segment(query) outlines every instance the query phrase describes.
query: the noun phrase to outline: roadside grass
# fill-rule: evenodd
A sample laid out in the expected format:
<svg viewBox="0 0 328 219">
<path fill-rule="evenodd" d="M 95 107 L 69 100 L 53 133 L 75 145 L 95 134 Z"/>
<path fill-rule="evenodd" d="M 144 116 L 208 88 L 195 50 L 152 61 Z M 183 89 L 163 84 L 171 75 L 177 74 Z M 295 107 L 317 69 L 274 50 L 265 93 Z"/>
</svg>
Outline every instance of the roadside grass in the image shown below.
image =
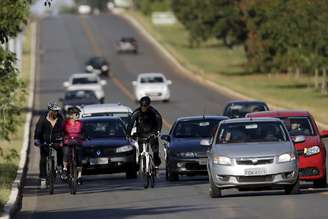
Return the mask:
<svg viewBox="0 0 328 219">
<path fill-rule="evenodd" d="M 255 99 L 263 100 L 273 105 L 284 108 L 302 109 L 310 111 L 320 122 L 328 124 L 328 95 L 321 95 L 313 86 L 313 78 L 309 76 L 303 76 L 297 79 L 292 75 L 282 74 L 264 74 L 247 72 L 245 67 L 246 59 L 244 51 L 241 47 L 229 49 L 221 45 L 223 44 L 213 39 L 205 43 L 201 44 L 200 48 L 189 48 L 188 33 L 180 23 L 172 26 L 156 26 L 152 24 L 151 19 L 138 12 L 132 11 L 126 12 L 140 22 L 146 30 L 160 43 L 184 66 L 196 74 L 199 74 L 208 79 L 215 82 L 220 85 Z"/>
<path fill-rule="evenodd" d="M 24 111 L 20 116 L 20 120 L 22 123 L 18 125 L 16 132 L 11 136 L 11 141 L 7 141 L 1 140 L 0 143 L 1 146 L 0 151 L 0 212 L 2 212 L 3 208 L 7 201 L 10 195 L 12 182 L 14 181 L 20 159 L 20 153 L 23 141 L 24 129 L 24 125 L 26 114 Z M 25 83 L 27 88 L 29 83 L 31 56 L 31 50 L 30 46 L 31 38 L 31 29 L 29 25 L 26 29 L 26 32 L 24 44 L 22 62 L 22 70 L 21 75 L 22 79 Z M 23 106 L 27 106 L 27 97 L 23 104 Z"/>
</svg>

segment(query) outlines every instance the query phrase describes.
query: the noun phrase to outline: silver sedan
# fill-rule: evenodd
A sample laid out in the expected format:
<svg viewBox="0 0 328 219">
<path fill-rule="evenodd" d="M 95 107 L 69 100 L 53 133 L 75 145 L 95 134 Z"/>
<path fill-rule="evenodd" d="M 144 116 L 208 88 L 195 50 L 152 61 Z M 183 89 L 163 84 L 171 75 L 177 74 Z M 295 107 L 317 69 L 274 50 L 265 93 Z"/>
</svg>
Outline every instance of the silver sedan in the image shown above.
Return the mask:
<svg viewBox="0 0 328 219">
<path fill-rule="evenodd" d="M 210 197 L 218 197 L 222 196 L 222 189 L 237 188 L 240 190 L 245 190 L 273 188 L 284 188 L 287 194 L 293 193 L 298 193 L 299 189 L 297 155 L 294 145 L 284 125 L 279 119 L 269 118 L 259 118 L 255 119 L 235 119 L 222 121 L 212 142 L 209 140 L 202 140 L 201 144 L 205 146 L 210 146 L 208 164 L 208 168 L 210 184 Z M 294 140 L 299 142 L 304 141 L 304 137 L 299 136 Z"/>
</svg>

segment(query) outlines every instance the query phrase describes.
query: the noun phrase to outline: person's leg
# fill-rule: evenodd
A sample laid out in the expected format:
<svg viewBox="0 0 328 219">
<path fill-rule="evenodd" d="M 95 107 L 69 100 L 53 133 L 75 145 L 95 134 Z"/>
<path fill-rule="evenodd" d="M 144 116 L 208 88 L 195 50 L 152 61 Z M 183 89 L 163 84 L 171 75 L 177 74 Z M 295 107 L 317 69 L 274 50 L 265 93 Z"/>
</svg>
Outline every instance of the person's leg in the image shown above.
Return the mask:
<svg viewBox="0 0 328 219">
<path fill-rule="evenodd" d="M 82 147 L 77 147 L 76 150 L 77 159 L 77 163 L 78 179 L 78 183 L 81 184 L 82 184 L 82 166 L 83 154 Z"/>
<path fill-rule="evenodd" d="M 57 167 L 61 170 L 63 166 L 63 147 L 59 147 L 58 149 L 57 147 Z"/>
<path fill-rule="evenodd" d="M 68 164 L 70 152 L 70 148 L 68 146 L 64 146 L 63 149 L 63 173 L 61 177 L 64 180 L 68 179 L 67 178 Z"/>
<path fill-rule="evenodd" d="M 152 149 L 153 153 L 153 158 L 155 166 L 160 166 L 161 162 L 161 160 L 159 154 L 159 143 L 158 138 L 153 138 L 151 142 Z"/>
<path fill-rule="evenodd" d="M 41 181 L 40 184 L 41 189 L 42 189 L 46 188 L 46 184 L 47 170 L 47 163 L 48 149 L 44 146 L 40 146 L 40 154 L 39 171 L 39 176 Z"/>
</svg>

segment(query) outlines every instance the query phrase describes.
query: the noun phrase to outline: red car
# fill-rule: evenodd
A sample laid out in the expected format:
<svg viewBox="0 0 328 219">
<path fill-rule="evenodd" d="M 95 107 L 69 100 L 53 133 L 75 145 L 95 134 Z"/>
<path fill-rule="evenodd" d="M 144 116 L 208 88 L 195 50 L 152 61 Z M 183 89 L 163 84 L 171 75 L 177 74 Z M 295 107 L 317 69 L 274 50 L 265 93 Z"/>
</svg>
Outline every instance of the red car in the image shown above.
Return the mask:
<svg viewBox="0 0 328 219">
<path fill-rule="evenodd" d="M 324 143 L 322 139 L 328 137 L 328 129 L 320 132 L 312 115 L 308 112 L 304 111 L 267 111 L 263 112 L 250 113 L 245 116 L 248 117 L 271 117 L 280 118 L 284 122 L 289 133 L 292 138 L 296 138 L 297 135 L 299 139 L 305 137 L 303 142 L 295 144 L 299 156 L 299 160 L 300 180 L 307 181 L 313 181 L 314 187 L 325 187 L 327 183 L 326 166 L 326 149 Z"/>
</svg>

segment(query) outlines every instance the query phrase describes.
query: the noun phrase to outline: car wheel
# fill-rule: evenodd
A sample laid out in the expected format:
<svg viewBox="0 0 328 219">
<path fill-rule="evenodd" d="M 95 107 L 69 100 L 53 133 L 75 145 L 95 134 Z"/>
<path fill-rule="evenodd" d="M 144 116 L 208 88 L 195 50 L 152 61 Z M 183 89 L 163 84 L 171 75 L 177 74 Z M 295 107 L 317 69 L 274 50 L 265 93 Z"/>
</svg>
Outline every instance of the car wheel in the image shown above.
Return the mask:
<svg viewBox="0 0 328 219">
<path fill-rule="evenodd" d="M 286 186 L 285 189 L 285 193 L 288 194 L 296 194 L 300 193 L 300 187 L 299 180 L 297 180 L 297 182 L 295 184 Z"/>
<path fill-rule="evenodd" d="M 326 173 L 323 178 L 318 180 L 313 181 L 313 183 L 314 187 L 319 188 L 323 188 L 327 187 L 327 178 Z"/>
<path fill-rule="evenodd" d="M 210 172 L 209 174 L 209 179 L 210 185 L 209 190 L 209 194 L 211 198 L 217 198 L 222 197 L 222 190 L 215 185 L 213 181 Z"/>
<path fill-rule="evenodd" d="M 164 103 L 167 103 L 171 100 L 168 99 L 163 100 Z"/>
<path fill-rule="evenodd" d="M 173 172 L 169 169 L 168 164 L 166 164 L 166 179 L 171 182 L 178 181 L 179 181 L 179 174 L 175 172 Z M 165 162 L 167 163 L 169 162 Z"/>
<path fill-rule="evenodd" d="M 135 163 L 132 163 L 127 165 L 126 174 L 126 178 L 129 179 L 133 179 L 137 178 L 137 167 Z"/>
<path fill-rule="evenodd" d="M 100 103 L 103 104 L 104 104 L 105 100 L 104 97 L 100 99 Z"/>
</svg>

